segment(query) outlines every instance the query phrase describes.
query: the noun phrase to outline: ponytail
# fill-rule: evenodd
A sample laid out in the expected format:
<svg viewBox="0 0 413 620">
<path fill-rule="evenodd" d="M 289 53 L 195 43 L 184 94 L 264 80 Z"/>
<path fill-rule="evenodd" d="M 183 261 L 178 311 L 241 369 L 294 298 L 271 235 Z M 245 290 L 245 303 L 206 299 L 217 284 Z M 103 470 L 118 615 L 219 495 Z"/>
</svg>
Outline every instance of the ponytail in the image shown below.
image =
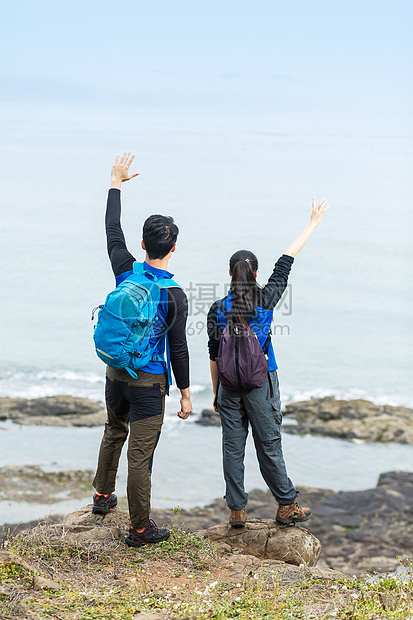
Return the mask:
<svg viewBox="0 0 413 620">
<path fill-rule="evenodd" d="M 243 325 L 248 326 L 251 313 L 256 312 L 256 308 L 259 288 L 256 282 L 255 273 L 258 269 L 258 262 L 256 256 L 251 252 L 244 250 L 240 250 L 233 255 L 230 260 L 230 269 L 232 277 L 230 290 L 231 294 L 232 305 L 229 320 L 230 326 Z"/>
</svg>

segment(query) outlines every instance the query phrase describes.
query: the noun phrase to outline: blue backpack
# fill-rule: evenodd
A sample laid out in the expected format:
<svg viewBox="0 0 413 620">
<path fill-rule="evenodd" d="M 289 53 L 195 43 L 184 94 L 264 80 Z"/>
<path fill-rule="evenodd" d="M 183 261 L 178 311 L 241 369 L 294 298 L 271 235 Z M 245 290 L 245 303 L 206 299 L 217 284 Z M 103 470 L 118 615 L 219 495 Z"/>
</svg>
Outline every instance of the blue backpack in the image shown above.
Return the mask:
<svg viewBox="0 0 413 620">
<path fill-rule="evenodd" d="M 144 269 L 143 263 L 133 262 L 133 273 L 119 284 L 107 297 L 104 305 L 94 309 L 92 316 L 93 321 L 95 311 L 99 309 L 98 319 L 93 335 L 97 356 L 107 364 L 115 368 L 126 369 L 133 378 L 137 378 L 136 370 L 145 366 L 151 361 L 163 361 L 163 357 L 155 354 L 154 350 L 157 343 L 151 344 L 150 340 L 155 336 L 153 326 L 157 319 L 157 312 L 160 300 L 161 289 L 180 286 L 171 279 L 165 278 L 159 278 L 151 272 Z M 166 337 L 167 364 L 169 383 L 171 383 L 168 342 Z"/>
</svg>

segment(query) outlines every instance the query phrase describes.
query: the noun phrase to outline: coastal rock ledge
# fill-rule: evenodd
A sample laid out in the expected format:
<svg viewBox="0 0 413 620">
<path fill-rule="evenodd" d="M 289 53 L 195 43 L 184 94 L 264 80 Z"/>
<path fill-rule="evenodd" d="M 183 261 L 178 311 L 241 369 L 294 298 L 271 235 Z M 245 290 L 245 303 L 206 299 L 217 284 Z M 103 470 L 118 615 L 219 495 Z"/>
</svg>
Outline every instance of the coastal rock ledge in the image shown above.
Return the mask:
<svg viewBox="0 0 413 620">
<path fill-rule="evenodd" d="M 301 435 L 311 434 L 350 440 L 357 440 L 369 442 L 394 442 L 413 445 L 413 410 L 405 407 L 388 405 L 382 406 L 376 405 L 370 401 L 361 399 L 349 400 L 336 400 L 334 396 L 322 397 L 288 404 L 283 412 L 284 418 L 282 431 L 290 434 Z M 221 426 L 220 415 L 212 409 L 204 409 L 196 423 L 205 426 Z M 291 419 L 297 421 L 292 424 Z"/>
<path fill-rule="evenodd" d="M 55 396 L 31 399 L 0 397 L 0 420 L 11 420 L 17 424 L 26 425 L 71 426 L 85 426 L 90 427 L 104 424 L 106 420 L 106 413 L 101 403 L 92 401 L 86 398 L 75 397 L 68 395 L 57 395 Z"/>
<path fill-rule="evenodd" d="M 336 400 L 333 396 L 322 398 L 316 398 L 287 405 L 284 412 L 285 417 L 294 418 L 298 424 L 287 426 L 287 419 L 283 430 L 291 434 L 312 434 L 351 440 L 355 439 L 370 442 L 397 442 L 403 444 L 413 445 L 413 410 L 405 407 L 399 407 L 387 405 L 379 406 L 367 400 L 358 399 L 354 400 Z"/>
</svg>

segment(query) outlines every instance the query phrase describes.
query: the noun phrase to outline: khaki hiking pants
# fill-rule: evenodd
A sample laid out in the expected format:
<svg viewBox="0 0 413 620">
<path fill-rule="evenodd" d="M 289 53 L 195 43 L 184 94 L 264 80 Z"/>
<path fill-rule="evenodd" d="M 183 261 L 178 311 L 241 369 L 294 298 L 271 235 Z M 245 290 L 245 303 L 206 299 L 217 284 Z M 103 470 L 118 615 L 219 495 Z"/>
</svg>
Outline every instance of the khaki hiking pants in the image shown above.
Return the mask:
<svg viewBox="0 0 413 620">
<path fill-rule="evenodd" d="M 225 496 L 229 510 L 240 510 L 246 506 L 248 498 L 244 485 L 244 467 L 245 447 L 250 425 L 252 433 L 261 474 L 275 499 L 279 504 L 290 504 L 295 500 L 297 492 L 287 473 L 282 448 L 281 431 L 282 415 L 277 370 L 269 371 L 269 377 L 261 388 L 255 388 L 247 392 L 225 390 L 219 384 L 217 401 L 222 427 L 223 470 L 226 483 L 226 492 Z"/>
<path fill-rule="evenodd" d="M 128 452 L 128 468 L 127 491 L 131 525 L 139 529 L 149 525 L 151 489 L 151 475 L 154 452 L 159 439 L 163 422 L 165 402 L 165 395 L 167 391 L 167 378 L 165 374 L 160 375 L 137 371 L 138 379 L 133 379 L 126 370 L 107 367 L 105 392 L 107 411 L 107 419 L 100 449 L 97 469 L 93 484 L 97 492 L 107 494 L 114 491 L 119 460 L 123 445 L 129 433 Z"/>
</svg>

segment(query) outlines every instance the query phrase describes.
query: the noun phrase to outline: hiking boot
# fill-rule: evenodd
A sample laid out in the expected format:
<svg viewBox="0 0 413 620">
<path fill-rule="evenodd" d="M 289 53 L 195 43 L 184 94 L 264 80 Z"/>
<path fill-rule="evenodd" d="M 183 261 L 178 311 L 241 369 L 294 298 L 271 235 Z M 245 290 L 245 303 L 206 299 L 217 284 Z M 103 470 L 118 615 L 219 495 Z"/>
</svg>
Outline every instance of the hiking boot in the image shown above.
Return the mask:
<svg viewBox="0 0 413 620">
<path fill-rule="evenodd" d="M 100 514 L 107 515 L 109 508 L 114 508 L 117 504 L 117 496 L 112 493 L 108 495 L 99 494 L 95 493 L 93 497 L 93 503 L 92 514 Z"/>
<path fill-rule="evenodd" d="M 133 547 L 140 547 L 150 543 L 158 543 L 167 540 L 170 536 L 170 531 L 166 528 L 158 528 L 153 520 L 150 520 L 150 523 L 143 532 L 138 532 L 135 527 L 130 527 L 128 535 L 125 539 L 126 545 Z"/>
<path fill-rule="evenodd" d="M 247 517 L 246 508 L 244 507 L 243 509 L 239 510 L 231 510 L 230 514 L 230 518 L 229 520 L 231 527 L 239 528 L 240 527 L 245 527 L 246 517 Z"/>
<path fill-rule="evenodd" d="M 303 522 L 309 520 L 311 517 L 311 510 L 308 508 L 302 508 L 295 500 L 292 504 L 284 505 L 279 504 L 276 515 L 276 521 L 286 525 Z"/>
</svg>

